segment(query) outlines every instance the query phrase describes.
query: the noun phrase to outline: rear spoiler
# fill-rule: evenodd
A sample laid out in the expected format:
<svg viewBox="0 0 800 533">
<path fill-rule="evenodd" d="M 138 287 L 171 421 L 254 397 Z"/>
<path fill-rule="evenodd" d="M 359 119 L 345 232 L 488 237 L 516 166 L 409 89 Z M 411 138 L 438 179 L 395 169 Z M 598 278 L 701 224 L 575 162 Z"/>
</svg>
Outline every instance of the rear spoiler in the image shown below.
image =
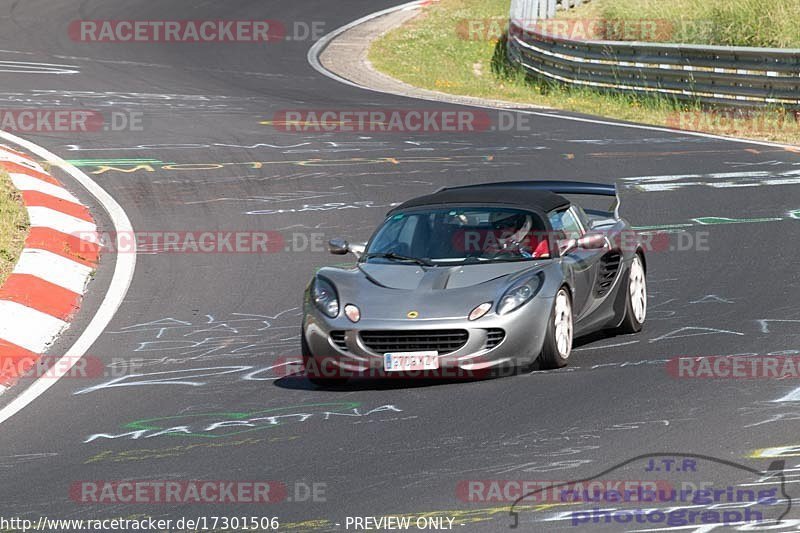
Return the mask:
<svg viewBox="0 0 800 533">
<path fill-rule="evenodd" d="M 610 209 L 615 217 L 619 219 L 619 213 L 620 201 L 615 184 L 604 184 L 588 182 L 570 181 L 542 180 L 532 180 L 528 181 L 521 181 L 499 182 L 487 184 L 475 185 L 476 186 L 485 186 L 489 185 L 523 187 L 538 190 L 548 191 L 557 194 L 574 194 L 593 195 L 614 197 L 615 200 Z M 458 188 L 470 187 L 470 185 L 457 187 Z"/>
</svg>

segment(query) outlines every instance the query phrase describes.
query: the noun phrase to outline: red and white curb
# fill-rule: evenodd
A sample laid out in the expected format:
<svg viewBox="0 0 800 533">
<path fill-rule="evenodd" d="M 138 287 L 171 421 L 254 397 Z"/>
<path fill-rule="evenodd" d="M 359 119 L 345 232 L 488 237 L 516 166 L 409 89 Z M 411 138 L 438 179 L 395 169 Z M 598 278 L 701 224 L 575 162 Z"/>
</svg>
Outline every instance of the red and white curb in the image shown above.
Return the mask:
<svg viewBox="0 0 800 533">
<path fill-rule="evenodd" d="M 20 192 L 30 220 L 30 230 L 16 266 L 0 289 L 0 394 L 15 383 L 33 366 L 61 332 L 67 328 L 70 320 L 79 307 L 87 284 L 98 261 L 100 250 L 98 243 L 76 237 L 97 234 L 97 227 L 88 209 L 30 156 L 0 143 L 0 167 L 7 171 L 14 185 Z"/>
</svg>

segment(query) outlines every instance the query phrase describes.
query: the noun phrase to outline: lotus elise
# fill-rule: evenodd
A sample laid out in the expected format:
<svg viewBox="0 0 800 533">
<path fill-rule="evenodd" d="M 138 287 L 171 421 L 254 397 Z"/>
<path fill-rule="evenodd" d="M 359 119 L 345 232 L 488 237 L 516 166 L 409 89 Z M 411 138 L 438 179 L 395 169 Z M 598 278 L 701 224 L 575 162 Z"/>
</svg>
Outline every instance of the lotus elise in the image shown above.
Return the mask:
<svg viewBox="0 0 800 533">
<path fill-rule="evenodd" d="M 450 187 L 407 201 L 392 209 L 367 243 L 357 244 L 334 238 L 328 243 L 331 254 L 354 254 L 358 260 L 352 268 L 324 267 L 317 272 L 305 291 L 301 344 L 306 373 L 315 384 L 341 382 L 355 375 L 378 373 L 382 375 L 450 370 L 475 371 L 535 365 L 545 370 L 567 365 L 575 337 L 606 329 L 628 334 L 640 331 L 646 318 L 647 301 L 645 248 L 640 237 L 619 214 L 619 198 L 614 185 L 559 181 L 518 181 Z M 583 198 L 614 197 L 611 208 L 590 209 L 567 199 L 572 194 Z"/>
</svg>

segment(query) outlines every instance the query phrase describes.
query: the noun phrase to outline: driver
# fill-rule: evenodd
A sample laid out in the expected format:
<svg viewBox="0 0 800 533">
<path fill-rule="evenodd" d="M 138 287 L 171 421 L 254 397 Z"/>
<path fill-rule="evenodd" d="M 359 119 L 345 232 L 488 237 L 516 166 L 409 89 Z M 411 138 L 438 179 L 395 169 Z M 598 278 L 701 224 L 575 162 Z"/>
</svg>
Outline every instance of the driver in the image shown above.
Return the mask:
<svg viewBox="0 0 800 533">
<path fill-rule="evenodd" d="M 492 225 L 494 235 L 496 238 L 496 242 L 487 242 L 486 251 L 494 254 L 505 253 L 519 254 L 523 257 L 529 258 L 533 256 L 529 234 L 533 226 L 533 219 L 531 215 L 520 213 L 497 212 L 492 214 L 490 221 Z"/>
</svg>

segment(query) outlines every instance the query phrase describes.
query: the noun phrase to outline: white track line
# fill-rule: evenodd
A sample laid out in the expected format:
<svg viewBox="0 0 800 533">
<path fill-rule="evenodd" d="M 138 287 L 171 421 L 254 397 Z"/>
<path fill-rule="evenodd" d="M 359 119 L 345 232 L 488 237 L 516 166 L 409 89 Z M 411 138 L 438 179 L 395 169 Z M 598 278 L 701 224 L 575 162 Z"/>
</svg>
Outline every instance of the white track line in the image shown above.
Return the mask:
<svg viewBox="0 0 800 533">
<path fill-rule="evenodd" d="M 54 366 L 52 375 L 40 378 L 7 405 L 0 410 L 0 425 L 27 406 L 69 372 L 77 362 L 95 342 L 110 322 L 123 301 L 132 280 L 135 269 L 136 259 L 135 249 L 129 253 L 118 253 L 111 282 L 103 300 L 94 316 L 75 342 Z M 122 207 L 106 191 L 79 169 L 42 147 L 7 132 L 0 131 L 0 138 L 18 145 L 41 158 L 59 166 L 86 189 L 102 206 L 109 215 L 117 235 L 133 234 L 133 228 L 128 217 Z"/>
<path fill-rule="evenodd" d="M 433 101 L 463 106 L 508 111 L 557 119 L 608 126 L 670 133 L 755 145 L 783 148 L 797 150 L 798 146 L 778 143 L 737 138 L 663 127 L 633 124 L 543 112 L 500 107 L 488 105 L 453 102 L 447 102 L 441 99 L 408 95 L 392 91 L 383 90 L 361 85 L 341 77 L 325 68 L 320 62 L 319 57 L 331 41 L 343 33 L 359 25 L 384 15 L 403 10 L 417 9 L 426 0 L 417 0 L 376 12 L 365 16 L 332 31 L 321 38 L 310 48 L 307 54 L 307 60 L 314 69 L 329 78 L 354 87 L 375 92 L 422 100 Z"/>
</svg>

